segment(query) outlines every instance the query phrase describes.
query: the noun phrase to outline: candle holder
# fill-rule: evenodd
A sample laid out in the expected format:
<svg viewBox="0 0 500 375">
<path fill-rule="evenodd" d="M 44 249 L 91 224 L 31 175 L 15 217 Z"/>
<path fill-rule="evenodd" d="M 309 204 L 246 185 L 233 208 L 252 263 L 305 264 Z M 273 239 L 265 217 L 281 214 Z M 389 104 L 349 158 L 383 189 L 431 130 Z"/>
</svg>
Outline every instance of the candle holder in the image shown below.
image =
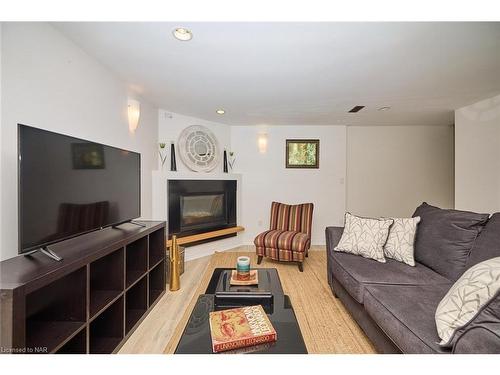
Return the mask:
<svg viewBox="0 0 500 375">
<path fill-rule="evenodd" d="M 237 258 L 237 280 L 244 281 L 246 281 L 250 279 L 250 258 L 246 256 L 242 256 Z"/>
</svg>

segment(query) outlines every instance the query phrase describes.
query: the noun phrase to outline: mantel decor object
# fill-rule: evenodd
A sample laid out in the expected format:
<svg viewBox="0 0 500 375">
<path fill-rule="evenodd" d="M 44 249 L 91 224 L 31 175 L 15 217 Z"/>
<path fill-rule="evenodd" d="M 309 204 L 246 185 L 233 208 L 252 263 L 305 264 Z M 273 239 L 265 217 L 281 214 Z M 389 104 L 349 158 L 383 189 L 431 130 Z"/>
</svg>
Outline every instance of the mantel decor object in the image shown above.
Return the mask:
<svg viewBox="0 0 500 375">
<path fill-rule="evenodd" d="M 171 168 L 170 166 L 171 171 L 177 171 L 176 162 L 175 147 L 174 142 L 171 142 Z"/>
<path fill-rule="evenodd" d="M 159 143 L 159 153 L 161 164 L 161 169 L 163 170 L 167 157 L 166 143 Z"/>
<path fill-rule="evenodd" d="M 228 165 L 227 152 L 224 148 L 223 157 L 223 171 L 224 173 L 228 173 Z"/>
<path fill-rule="evenodd" d="M 234 165 L 236 160 L 235 152 L 231 151 L 229 151 L 229 156 L 228 160 L 229 166 L 233 172 L 234 169 Z"/>
<path fill-rule="evenodd" d="M 220 157 L 220 152 L 217 140 L 213 133 L 206 127 L 198 125 L 192 125 L 183 130 L 178 141 L 178 147 L 181 159 L 188 168 L 196 172 L 210 172 L 218 165 Z"/>
</svg>

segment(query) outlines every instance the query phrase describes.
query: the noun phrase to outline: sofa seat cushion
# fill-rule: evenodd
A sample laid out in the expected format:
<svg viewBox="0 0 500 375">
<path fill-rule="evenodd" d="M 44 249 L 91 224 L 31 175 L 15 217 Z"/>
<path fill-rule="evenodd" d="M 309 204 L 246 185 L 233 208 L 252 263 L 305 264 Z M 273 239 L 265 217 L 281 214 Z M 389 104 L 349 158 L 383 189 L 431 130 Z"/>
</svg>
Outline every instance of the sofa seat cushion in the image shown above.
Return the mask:
<svg viewBox="0 0 500 375">
<path fill-rule="evenodd" d="M 292 231 L 276 230 L 269 230 L 259 234 L 255 239 L 254 243 L 256 247 L 269 248 L 299 252 L 304 252 L 308 250 L 310 246 L 310 237 L 305 233 Z"/>
<path fill-rule="evenodd" d="M 365 293 L 364 302 L 365 309 L 370 316 L 403 353 L 447 353 L 451 352 L 438 346 L 439 338 L 437 331 L 434 316 L 437 306 L 450 287 L 446 285 L 404 286 L 385 285 L 367 286 Z"/>
<path fill-rule="evenodd" d="M 333 275 L 344 287 L 354 299 L 362 304 L 365 286 L 374 285 L 426 285 L 443 284 L 448 285 L 448 290 L 452 283 L 447 279 L 421 264 L 418 263 L 413 267 L 392 259 L 387 259 L 387 263 L 382 263 L 355 255 L 331 251 L 331 262 Z"/>
</svg>

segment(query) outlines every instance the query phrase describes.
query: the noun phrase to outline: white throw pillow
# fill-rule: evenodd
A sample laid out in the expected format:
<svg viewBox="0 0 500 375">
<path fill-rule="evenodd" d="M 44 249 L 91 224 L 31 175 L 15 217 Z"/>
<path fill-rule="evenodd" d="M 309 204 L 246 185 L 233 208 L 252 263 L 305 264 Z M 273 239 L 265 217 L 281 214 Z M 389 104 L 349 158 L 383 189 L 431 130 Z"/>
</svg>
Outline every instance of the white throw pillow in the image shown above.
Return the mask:
<svg viewBox="0 0 500 375">
<path fill-rule="evenodd" d="M 390 228 L 388 238 L 384 248 L 384 256 L 407 264 L 411 266 L 415 266 L 414 253 L 414 244 L 417 228 L 417 226 L 421 219 L 418 216 L 413 218 L 391 218 L 394 222 Z"/>
<path fill-rule="evenodd" d="M 349 253 L 373 259 L 383 263 L 386 262 L 384 255 L 383 247 L 387 239 L 390 227 L 393 222 L 393 219 L 387 219 L 365 218 L 346 213 L 344 230 L 341 238 L 338 244 L 334 249 L 336 251 Z"/>
<path fill-rule="evenodd" d="M 436 325 L 439 336 L 442 340 L 439 345 L 446 346 L 450 346 L 454 335 L 457 329 L 469 323 L 481 309 L 485 305 L 500 291 L 500 257 L 496 257 L 477 264 L 469 269 L 457 280 L 438 305 L 435 315 Z"/>
</svg>

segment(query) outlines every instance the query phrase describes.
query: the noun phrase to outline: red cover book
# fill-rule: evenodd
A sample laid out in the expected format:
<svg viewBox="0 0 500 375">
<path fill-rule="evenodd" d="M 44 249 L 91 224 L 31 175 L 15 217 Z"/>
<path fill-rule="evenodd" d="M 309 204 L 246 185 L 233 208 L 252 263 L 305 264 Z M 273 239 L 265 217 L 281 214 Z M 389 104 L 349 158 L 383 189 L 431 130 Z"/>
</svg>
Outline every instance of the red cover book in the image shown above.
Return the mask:
<svg viewBox="0 0 500 375">
<path fill-rule="evenodd" d="M 210 312 L 209 318 L 212 341 L 212 349 L 214 353 L 225 351 L 276 341 L 277 339 L 277 334 L 261 305 L 257 305 L 212 312 Z"/>
</svg>

